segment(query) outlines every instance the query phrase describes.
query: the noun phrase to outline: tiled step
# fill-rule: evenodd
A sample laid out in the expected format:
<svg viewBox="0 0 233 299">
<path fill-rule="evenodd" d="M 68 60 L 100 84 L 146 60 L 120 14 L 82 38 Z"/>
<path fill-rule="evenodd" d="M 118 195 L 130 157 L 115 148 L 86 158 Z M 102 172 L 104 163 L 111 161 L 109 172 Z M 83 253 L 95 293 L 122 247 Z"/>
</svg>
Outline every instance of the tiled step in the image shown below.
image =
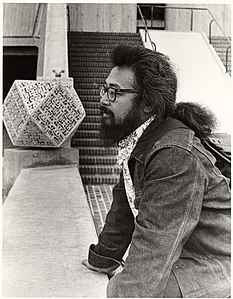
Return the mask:
<svg viewBox="0 0 233 299">
<path fill-rule="evenodd" d="M 84 50 L 88 50 L 91 53 L 96 53 L 94 52 L 98 51 L 98 53 L 110 53 L 113 49 L 115 46 L 120 45 L 125 45 L 125 44 L 134 46 L 138 46 L 138 41 L 136 40 L 130 41 L 132 40 L 112 40 L 111 43 L 102 45 L 101 41 L 99 41 L 99 43 L 94 40 L 93 41 L 89 43 L 87 42 L 80 43 L 75 41 L 71 43 L 70 48 L 71 51 L 75 51 L 75 48 L 78 48 L 78 53 L 84 52 Z"/>
<path fill-rule="evenodd" d="M 72 40 L 71 47 L 75 47 L 83 48 L 87 47 L 92 48 L 106 49 L 107 50 L 112 49 L 118 44 L 138 44 L 139 42 L 138 38 L 133 39 L 129 38 L 123 39 L 125 38 L 119 39 L 113 39 L 105 40 L 102 38 L 96 39 L 92 38 L 91 40 L 85 39 L 76 39 Z"/>
<path fill-rule="evenodd" d="M 88 147 L 81 146 L 77 148 L 79 148 L 79 152 L 80 156 L 85 155 L 101 156 L 106 155 L 117 155 L 118 153 L 118 149 L 115 147 L 98 147 L 96 146 Z"/>
<path fill-rule="evenodd" d="M 76 147 L 83 146 L 87 147 L 88 146 L 103 146 L 103 144 L 101 140 L 97 138 L 82 138 L 76 137 L 76 132 L 72 140 L 72 146 Z"/>
<path fill-rule="evenodd" d="M 105 165 L 98 164 L 94 165 L 79 165 L 79 170 L 81 175 L 84 174 L 119 174 L 121 170 L 120 166 L 116 165 Z"/>
<path fill-rule="evenodd" d="M 226 44 L 230 44 L 231 40 L 231 37 L 228 37 L 228 39 L 224 37 L 218 36 L 213 37 L 212 35 L 211 40 L 211 44 L 221 44 L 225 45 Z"/>
<path fill-rule="evenodd" d="M 134 33 L 130 34 L 131 33 L 126 34 L 120 33 L 115 34 L 113 33 L 109 33 L 109 35 L 106 31 L 104 34 L 100 34 L 97 32 L 93 32 L 93 33 L 82 35 L 78 33 L 78 35 L 72 34 L 71 40 L 71 44 L 75 43 L 76 42 L 81 45 L 84 43 L 94 44 L 93 43 L 104 45 L 108 44 L 111 45 L 113 41 L 114 42 L 123 41 L 123 42 L 128 41 L 134 41 L 141 42 L 140 37 L 138 34 L 136 36 Z"/>
<path fill-rule="evenodd" d="M 75 87 L 77 83 L 78 86 L 80 86 L 80 84 L 92 84 L 92 88 L 94 88 L 94 84 L 103 84 L 104 81 L 107 76 L 98 78 L 92 77 L 75 77 L 74 80 Z"/>
<path fill-rule="evenodd" d="M 99 36 L 103 35 L 104 37 L 111 36 L 115 36 L 117 38 L 120 36 L 133 36 L 134 38 L 135 34 L 133 33 L 127 33 L 129 32 L 121 33 L 104 32 L 99 32 L 87 31 L 83 32 L 73 31 L 69 31 L 71 32 L 73 37 L 77 36 L 82 37 L 82 36 L 85 37 L 94 35 L 95 36 Z"/>
<path fill-rule="evenodd" d="M 222 60 L 226 61 L 226 55 L 224 55 L 218 54 Z M 228 62 L 232 63 L 231 62 L 231 55 L 228 55 L 228 59 L 227 57 Z"/>
<path fill-rule="evenodd" d="M 223 64 L 226 65 L 226 60 L 227 62 L 228 66 L 229 69 L 231 66 L 231 60 L 227 59 L 229 60 L 227 60 L 226 59 L 220 56 L 220 58 Z"/>
<path fill-rule="evenodd" d="M 226 49 L 216 49 L 215 47 L 215 51 L 216 51 L 219 56 L 220 54 L 220 56 L 225 58 L 227 54 L 227 53 Z M 228 55 L 228 60 L 231 56 L 231 53 L 229 50 Z"/>
<path fill-rule="evenodd" d="M 78 76 L 78 75 L 91 74 L 89 75 L 95 76 L 101 73 L 105 73 L 103 74 L 107 75 L 111 69 L 110 65 L 109 63 L 109 67 L 103 66 L 104 67 L 96 66 L 87 66 L 85 65 L 83 66 L 82 67 L 80 62 L 72 62 L 72 72 Z"/>
<path fill-rule="evenodd" d="M 75 133 L 75 139 L 90 138 L 99 138 L 99 131 L 95 130 L 80 130 L 78 129 Z"/>
<path fill-rule="evenodd" d="M 112 197 L 112 190 L 114 186 L 115 185 L 104 184 L 98 185 L 86 184 L 85 183 L 84 188 L 87 198 L 94 220 L 98 236 L 101 231 L 102 231 L 105 221 L 107 213 L 109 210 L 111 206 L 113 198 Z"/>
<path fill-rule="evenodd" d="M 102 78 L 103 80 L 108 76 L 109 72 L 108 71 L 106 72 L 102 72 L 104 71 L 100 72 L 100 71 L 95 72 L 81 71 L 83 72 L 79 71 L 74 71 L 73 69 L 73 75 L 74 73 L 75 77 L 80 78 L 80 77 L 85 78 Z"/>
<path fill-rule="evenodd" d="M 110 57 L 110 52 L 111 54 L 112 50 L 118 43 L 114 43 L 116 44 L 112 44 L 111 47 L 105 49 L 105 48 L 96 47 L 94 48 L 88 46 L 81 48 L 78 51 L 74 46 L 70 48 L 70 51 L 73 57 L 86 57 L 90 55 L 93 57 L 100 58 L 106 56 Z M 127 42 L 127 45 L 131 44 L 132 45 L 136 45 L 136 43 L 132 42 Z"/>
<path fill-rule="evenodd" d="M 106 184 L 115 185 L 119 180 L 119 174 L 102 175 L 98 174 L 95 175 L 91 174 L 93 175 L 87 174 L 89 175 L 83 174 L 81 176 L 83 183 L 84 184 Z"/>
<path fill-rule="evenodd" d="M 102 39 L 105 43 L 108 43 L 111 39 L 118 40 L 127 40 L 128 37 L 130 40 L 134 39 L 138 39 L 139 35 L 135 35 L 135 33 L 122 33 L 104 32 L 105 33 L 99 32 L 72 32 L 71 30 L 71 42 L 73 42 L 75 40 L 94 40 L 101 41 L 102 43 Z"/>
<path fill-rule="evenodd" d="M 229 41 L 224 37 L 212 37 L 211 39 L 211 43 L 214 48 L 216 52 L 220 58 L 224 66 L 226 67 L 226 58 L 227 60 L 227 71 L 231 76 L 231 48 L 229 48 L 228 53 L 228 59 L 227 56 L 227 49 L 230 45 Z M 230 38 L 229 38 L 230 40 L 232 39 Z"/>
<path fill-rule="evenodd" d="M 100 95 L 98 98 L 98 101 L 90 102 L 92 101 L 84 101 L 82 96 L 82 100 L 81 98 L 82 102 L 82 103 L 86 111 L 89 109 L 99 109 L 100 105 Z"/>
<path fill-rule="evenodd" d="M 217 53 L 223 63 L 226 63 L 227 60 L 230 65 L 231 63 L 231 57 L 228 56 L 228 59 L 226 59 L 226 55 L 222 55 Z"/>
<path fill-rule="evenodd" d="M 216 50 L 222 52 L 220 51 L 225 52 L 226 52 L 226 49 L 231 45 L 227 44 L 212 44 Z M 231 52 L 231 48 L 229 48 L 229 52 Z"/>
<path fill-rule="evenodd" d="M 97 55 L 101 53 L 103 54 L 104 52 L 104 54 L 109 53 L 110 55 L 111 49 L 105 49 L 98 47 L 93 48 L 86 46 L 87 47 L 83 47 L 77 50 L 77 48 L 73 47 L 70 48 L 70 49 L 72 56 L 75 52 L 75 54 L 80 56 L 80 54 L 85 54 L 90 53 L 92 56 L 92 53 L 97 54 Z"/>
<path fill-rule="evenodd" d="M 231 64 L 231 59 L 228 58 L 227 60 L 226 57 L 224 57 L 220 55 L 219 56 L 224 65 L 226 64 L 226 61 L 230 67 Z"/>
<path fill-rule="evenodd" d="M 84 119 L 83 123 L 84 122 L 86 122 L 90 123 L 91 122 L 96 123 L 100 123 L 101 121 L 101 116 L 93 115 L 94 116 L 87 115 Z"/>
<path fill-rule="evenodd" d="M 92 53 L 90 56 L 90 53 L 86 53 L 86 56 L 85 53 L 80 54 L 82 53 L 73 52 L 71 62 L 74 61 L 85 61 L 99 63 L 97 62 L 104 63 L 110 63 L 110 60 L 105 58 L 109 58 L 109 54 L 107 57 L 106 54 L 107 53 Z"/>
<path fill-rule="evenodd" d="M 101 126 L 101 124 L 99 123 L 94 123 L 82 122 L 78 128 L 78 130 L 99 130 Z"/>
<path fill-rule="evenodd" d="M 85 110 L 88 116 L 89 115 L 100 115 L 100 110 L 98 109 L 86 108 Z"/>
<path fill-rule="evenodd" d="M 78 51 L 79 53 L 82 52 L 86 51 L 86 50 L 90 52 L 94 52 L 98 51 L 100 53 L 107 52 L 111 52 L 114 47 L 119 44 L 125 44 L 125 43 L 133 45 L 139 42 L 136 40 L 127 40 L 129 41 L 121 40 L 112 40 L 111 43 L 108 44 L 104 43 L 104 44 L 100 42 L 98 43 L 95 41 L 89 42 L 89 43 L 87 42 L 73 41 L 70 48 L 72 52 L 73 51 L 77 48 L 77 46 L 79 47 Z"/>
<path fill-rule="evenodd" d="M 81 156 L 79 161 L 80 165 L 87 165 L 92 164 L 97 165 L 95 164 L 112 165 L 117 165 L 118 161 L 118 160 L 117 156 L 96 156 L 90 155 L 92 156 Z"/>
<path fill-rule="evenodd" d="M 226 56 L 226 52 L 224 52 L 216 51 L 219 56 L 223 59 L 226 60 L 227 54 Z M 231 53 L 228 53 L 228 61 L 231 61 Z"/>
<path fill-rule="evenodd" d="M 102 68 L 107 70 L 108 69 L 110 68 L 111 69 L 112 64 L 107 60 L 106 59 L 101 62 L 97 62 L 91 61 L 90 60 L 88 57 L 88 61 L 83 60 L 82 56 L 81 58 L 78 57 L 76 57 L 80 59 L 76 59 L 72 58 L 71 65 L 73 70 L 76 66 L 80 68 L 99 68 L 100 71 Z"/>
<path fill-rule="evenodd" d="M 228 50 L 230 54 L 231 52 L 231 46 L 230 48 L 229 46 L 231 45 L 228 44 L 225 46 L 215 44 L 213 45 L 216 50 L 217 51 L 222 52 L 226 52 L 227 49 L 229 47 L 229 49 L 230 50 Z"/>
<path fill-rule="evenodd" d="M 99 146 L 103 146 L 103 145 L 102 141 L 97 138 L 82 138 L 76 137 L 76 134 L 75 134 L 72 140 L 72 146 L 77 147 L 83 146 L 84 147 Z"/>
<path fill-rule="evenodd" d="M 95 91 L 95 95 L 89 95 L 83 94 L 82 97 L 82 102 L 87 102 L 91 103 L 92 102 L 94 103 L 99 102 L 100 98 L 99 92 L 98 88 L 94 87 L 96 88 L 92 89 L 92 91 Z M 85 89 L 76 89 L 77 92 L 88 91 Z"/>
<path fill-rule="evenodd" d="M 104 147 L 103 142 L 99 138 L 99 132 L 101 119 L 99 107 L 100 98 L 99 91 L 99 85 L 103 84 L 112 67 L 110 60 L 110 53 L 115 46 L 120 43 L 124 43 L 136 45 L 142 44 L 139 34 L 105 33 L 89 32 L 79 33 L 70 32 L 69 52 L 70 74 L 74 79 L 74 86 L 83 104 L 87 114 L 85 118 L 72 138 L 72 147 L 79 147 L 80 161 L 80 171 L 84 185 L 88 184 L 116 184 L 119 178 L 120 169 L 117 160 L 118 149 L 115 147 Z"/>
<path fill-rule="evenodd" d="M 219 36 L 212 36 L 211 38 L 211 42 L 214 43 L 221 43 L 219 44 L 225 43 L 229 43 L 227 39 L 225 37 Z M 231 37 L 230 36 L 228 37 L 231 42 Z"/>
<path fill-rule="evenodd" d="M 74 81 L 74 87 L 78 94 L 80 97 L 80 95 L 89 97 L 94 96 L 99 96 L 99 92 L 98 87 L 97 89 L 94 85 L 94 83 L 86 84 L 88 83 L 75 83 Z M 96 100 L 97 102 L 97 97 Z M 89 85 L 89 89 L 88 87 Z"/>
</svg>

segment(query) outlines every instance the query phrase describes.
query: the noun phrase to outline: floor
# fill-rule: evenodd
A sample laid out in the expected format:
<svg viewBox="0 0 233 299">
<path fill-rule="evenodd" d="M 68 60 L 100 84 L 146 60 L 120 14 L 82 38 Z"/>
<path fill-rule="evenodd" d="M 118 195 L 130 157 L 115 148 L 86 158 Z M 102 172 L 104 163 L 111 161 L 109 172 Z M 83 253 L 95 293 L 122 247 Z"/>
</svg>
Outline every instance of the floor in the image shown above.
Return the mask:
<svg viewBox="0 0 233 299">
<path fill-rule="evenodd" d="M 88 203 L 90 207 L 91 211 L 94 221 L 96 229 L 98 236 L 101 231 L 102 231 L 107 213 L 110 208 L 112 200 L 112 189 L 114 185 L 84 185 L 84 187 L 87 197 Z"/>
</svg>

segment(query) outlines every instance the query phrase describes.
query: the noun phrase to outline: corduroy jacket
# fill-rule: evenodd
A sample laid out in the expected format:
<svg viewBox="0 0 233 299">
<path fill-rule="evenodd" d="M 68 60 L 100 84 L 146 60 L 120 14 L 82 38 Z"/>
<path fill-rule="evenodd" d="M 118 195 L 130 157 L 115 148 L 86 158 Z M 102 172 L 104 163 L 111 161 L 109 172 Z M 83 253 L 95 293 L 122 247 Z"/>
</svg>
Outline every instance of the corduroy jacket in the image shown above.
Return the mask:
<svg viewBox="0 0 233 299">
<path fill-rule="evenodd" d="M 135 206 L 138 210 L 138 215 L 135 219 L 130 209 L 126 195 L 122 175 L 119 182 L 113 189 L 113 201 L 97 245 L 90 245 L 88 262 L 93 266 L 106 268 L 117 267 L 130 244 L 130 248 L 123 270 L 112 278 L 108 284 L 107 297 L 163 297 L 167 282 L 171 272 L 175 275 L 183 297 L 230 297 L 230 255 L 231 251 L 230 242 L 230 193 L 229 182 L 214 165 L 216 160 L 203 146 L 192 130 L 185 128 L 177 128 L 167 133 L 154 143 L 153 138 L 155 130 L 160 130 L 155 120 L 145 131 L 136 146 L 129 161 L 129 166 L 136 193 Z"/>
</svg>

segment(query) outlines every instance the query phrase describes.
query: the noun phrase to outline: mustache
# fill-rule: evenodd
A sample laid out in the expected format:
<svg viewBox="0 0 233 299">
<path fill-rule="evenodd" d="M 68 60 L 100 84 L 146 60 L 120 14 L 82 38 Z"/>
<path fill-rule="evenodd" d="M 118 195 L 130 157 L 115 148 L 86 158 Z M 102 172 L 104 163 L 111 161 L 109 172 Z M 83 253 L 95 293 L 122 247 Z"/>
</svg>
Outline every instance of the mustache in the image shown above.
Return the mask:
<svg viewBox="0 0 233 299">
<path fill-rule="evenodd" d="M 105 113 L 113 116 L 113 112 L 104 106 L 100 106 L 99 109 L 102 115 Z"/>
</svg>

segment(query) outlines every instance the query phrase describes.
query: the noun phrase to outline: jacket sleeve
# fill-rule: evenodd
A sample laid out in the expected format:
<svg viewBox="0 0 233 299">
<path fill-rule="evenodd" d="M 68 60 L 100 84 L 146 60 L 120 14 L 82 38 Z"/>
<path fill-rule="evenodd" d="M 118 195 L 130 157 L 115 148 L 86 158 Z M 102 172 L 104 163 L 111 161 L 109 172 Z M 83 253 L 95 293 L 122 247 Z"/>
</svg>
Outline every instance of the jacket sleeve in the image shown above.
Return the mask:
<svg viewBox="0 0 233 299">
<path fill-rule="evenodd" d="M 92 266 L 102 268 L 100 267 L 106 268 L 115 266 L 118 267 L 122 261 L 122 258 L 128 247 L 131 241 L 133 230 L 134 232 L 134 217 L 132 213 L 126 196 L 122 174 L 121 174 L 119 183 L 113 188 L 113 201 L 110 209 L 107 215 L 104 227 L 102 232 L 100 233 L 97 245 L 91 245 L 90 247 L 88 261 Z"/>
<path fill-rule="evenodd" d="M 135 223 L 135 227 L 129 252 L 123 271 L 113 277 L 108 284 L 107 293 L 107 297 L 162 297 L 171 271 L 172 265 L 179 257 L 184 244 L 194 228 L 197 224 L 200 214 L 203 197 L 205 176 L 199 161 L 187 150 L 174 146 L 164 148 L 153 152 L 147 162 L 145 170 L 145 182 L 140 197 L 139 212 Z"/>
</svg>

